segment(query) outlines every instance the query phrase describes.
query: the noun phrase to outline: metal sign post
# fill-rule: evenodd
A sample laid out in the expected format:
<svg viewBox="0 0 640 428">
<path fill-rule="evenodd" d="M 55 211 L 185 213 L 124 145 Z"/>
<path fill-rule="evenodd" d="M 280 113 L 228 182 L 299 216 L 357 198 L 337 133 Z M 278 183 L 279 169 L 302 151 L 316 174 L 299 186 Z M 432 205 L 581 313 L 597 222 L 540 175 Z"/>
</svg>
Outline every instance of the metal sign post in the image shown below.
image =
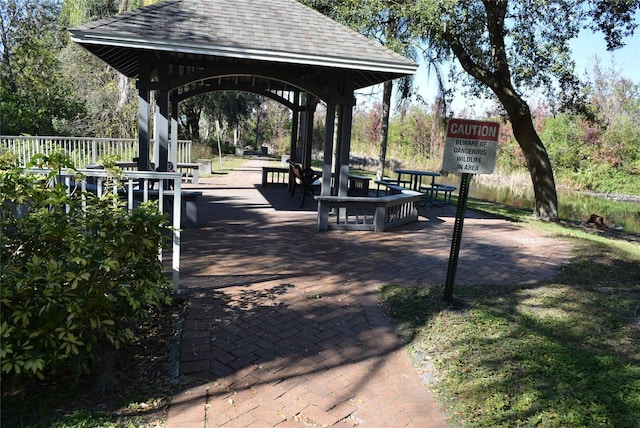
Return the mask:
<svg viewBox="0 0 640 428">
<path fill-rule="evenodd" d="M 448 302 L 453 302 L 453 292 L 468 196 L 469 187 L 472 174 L 489 174 L 494 172 L 500 124 L 495 122 L 478 121 L 452 118 L 448 121 L 442 170 L 461 174 L 461 180 L 448 267 L 443 299 Z"/>
<path fill-rule="evenodd" d="M 468 195 L 468 191 L 471 178 L 471 174 L 467 173 L 462 173 L 460 188 L 457 204 L 456 215 L 453 232 L 452 241 L 446 279 L 443 298 L 447 302 L 453 302 L 453 292 L 458 260 L 463 227 L 466 209 Z"/>
</svg>

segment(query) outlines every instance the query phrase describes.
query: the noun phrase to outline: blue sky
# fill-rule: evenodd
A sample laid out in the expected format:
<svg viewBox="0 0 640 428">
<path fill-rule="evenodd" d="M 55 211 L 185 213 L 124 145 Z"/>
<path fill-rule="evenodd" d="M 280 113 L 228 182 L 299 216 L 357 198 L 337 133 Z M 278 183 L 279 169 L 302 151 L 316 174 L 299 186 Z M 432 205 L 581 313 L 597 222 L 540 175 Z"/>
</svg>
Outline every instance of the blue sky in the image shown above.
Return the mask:
<svg viewBox="0 0 640 428">
<path fill-rule="evenodd" d="M 593 66 L 595 56 L 599 58 L 602 67 L 607 69 L 612 65 L 619 69 L 622 77 L 627 78 L 640 85 L 640 33 L 637 29 L 634 36 L 625 38 L 626 44 L 622 49 L 611 52 L 606 52 L 606 45 L 602 34 L 582 31 L 579 37 L 572 42 L 571 46 L 573 57 L 576 62 L 576 70 L 580 76 L 584 75 L 586 71 L 590 71 Z M 640 16 L 639 12 L 636 16 Z"/>
</svg>

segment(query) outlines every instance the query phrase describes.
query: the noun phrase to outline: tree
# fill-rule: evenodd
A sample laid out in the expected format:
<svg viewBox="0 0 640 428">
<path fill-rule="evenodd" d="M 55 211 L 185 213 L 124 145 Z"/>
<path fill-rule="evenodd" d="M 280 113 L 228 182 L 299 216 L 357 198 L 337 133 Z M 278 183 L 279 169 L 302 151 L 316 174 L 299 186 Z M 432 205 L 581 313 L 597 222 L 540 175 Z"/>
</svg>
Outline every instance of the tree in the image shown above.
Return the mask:
<svg viewBox="0 0 640 428">
<path fill-rule="evenodd" d="M 630 174 L 637 174 L 640 170 L 640 85 L 621 77 L 619 72 L 613 68 L 605 69 L 596 62 L 591 75 L 591 82 L 588 87 L 587 98 L 597 120 L 595 124 L 600 131 L 601 137 L 597 143 L 605 159 L 597 159 L 605 162 L 610 166 L 624 169 Z"/>
<path fill-rule="evenodd" d="M 81 110 L 81 105 L 74 100 L 73 87 L 61 74 L 61 64 L 56 55 L 66 41 L 58 26 L 59 11 L 57 2 L 50 0 L 39 2 L 32 2 L 17 0 L 2 0 L 0 4 L 0 39 L 1 43 L 0 60 L 0 112 L 1 133 L 20 134 L 24 133 L 46 135 L 56 134 L 64 131 L 64 123 L 78 114 Z"/>
<path fill-rule="evenodd" d="M 70 127 L 74 135 L 116 136 L 130 139 L 137 135 L 137 123 L 133 119 L 137 114 L 137 101 L 134 82 L 102 62 L 93 55 L 74 43 L 70 43 L 59 54 L 63 59 L 65 77 L 75 85 L 75 95 L 85 107 L 85 114 L 79 117 Z M 126 12 L 143 5 L 142 1 L 124 0 L 67 0 L 62 3 L 61 20 L 67 26 L 73 27 L 91 21 Z M 157 0 L 144 2 L 146 4 L 157 2 Z"/>
<path fill-rule="evenodd" d="M 603 32 L 609 50 L 623 45 L 624 38 L 632 34 L 637 26 L 632 17 L 640 5 L 638 0 L 611 1 L 607 0 L 533 0 L 520 1 L 496 0 L 398 0 L 394 1 L 376 0 L 343 1 L 307 0 L 308 4 L 340 22 L 344 22 L 367 35 L 380 37 L 383 44 L 393 49 L 392 40 L 410 47 L 415 41 L 422 41 L 425 47 L 425 59 L 428 64 L 445 62 L 456 58 L 469 78 L 465 83 L 473 95 L 490 92 L 499 100 L 510 120 L 515 137 L 524 154 L 532 180 L 536 201 L 535 213 L 539 219 L 557 221 L 557 196 L 554 177 L 547 152 L 534 127 L 525 97 L 527 90 L 545 90 L 550 100 L 557 100 L 559 109 L 571 108 L 580 110 L 584 105 L 584 98 L 580 96 L 580 82 L 574 74 L 574 64 L 570 57 L 569 41 L 577 36 L 582 27 Z M 394 22 L 402 24 L 402 37 L 394 38 Z M 408 52 L 394 49 L 401 54 Z"/>
<path fill-rule="evenodd" d="M 251 117 L 254 110 L 258 109 L 261 103 L 261 97 L 253 93 L 233 91 L 219 91 L 207 95 L 207 101 L 203 106 L 203 113 L 213 121 L 225 122 L 227 128 L 233 130 L 233 141 L 234 145 L 240 144 L 241 129 Z M 256 126 L 252 124 L 247 128 Z"/>
<path fill-rule="evenodd" d="M 203 98 L 208 97 L 210 94 L 204 94 L 191 97 L 184 100 L 178 104 L 179 112 L 178 118 L 179 124 L 179 137 L 196 141 L 201 141 L 200 130 L 200 122 L 202 114 L 203 104 Z"/>
<path fill-rule="evenodd" d="M 570 58 L 569 41 L 577 36 L 581 28 L 603 31 L 609 50 L 622 46 L 624 37 L 633 33 L 637 24 L 633 20 L 633 15 L 640 5 L 640 1 L 632 0 L 612 2 L 605 0 L 561 0 L 519 1 L 497 0 L 452 0 L 436 2 L 429 0 L 419 0 L 413 15 L 414 33 L 423 35 L 438 51 L 441 60 L 447 60 L 453 55 L 466 73 L 473 78 L 471 87 L 477 91 L 489 89 L 499 101 L 509 117 L 515 137 L 524 154 L 531 177 L 536 201 L 535 214 L 540 219 L 554 221 L 558 220 L 557 199 L 554 176 L 547 152 L 534 127 L 530 110 L 524 96 L 526 89 L 541 89 L 546 91 L 550 99 L 560 100 L 560 108 L 580 107 L 579 89 L 580 83 L 574 74 L 574 64 Z"/>
<path fill-rule="evenodd" d="M 260 143 L 272 142 L 277 144 L 279 142 L 289 143 L 290 139 L 284 137 L 290 136 L 291 124 L 291 112 L 287 107 L 269 98 L 263 97 L 260 107 L 255 110 L 255 113 L 260 115 L 259 121 L 256 117 L 254 123 L 259 125 L 259 139 L 256 141 Z"/>
</svg>

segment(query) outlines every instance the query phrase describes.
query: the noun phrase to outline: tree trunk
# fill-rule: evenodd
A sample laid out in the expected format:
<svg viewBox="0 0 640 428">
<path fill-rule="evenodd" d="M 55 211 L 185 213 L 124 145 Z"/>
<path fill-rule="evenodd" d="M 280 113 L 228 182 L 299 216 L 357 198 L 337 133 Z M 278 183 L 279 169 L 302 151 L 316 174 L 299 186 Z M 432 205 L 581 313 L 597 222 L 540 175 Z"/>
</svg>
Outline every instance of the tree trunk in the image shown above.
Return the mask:
<svg viewBox="0 0 640 428">
<path fill-rule="evenodd" d="M 393 85 L 392 81 L 386 81 L 383 86 L 382 117 L 381 116 L 382 126 L 380 140 L 380 146 L 378 166 L 378 170 L 376 176 L 377 180 L 382 180 L 384 176 L 384 170 L 386 162 L 386 157 L 388 141 L 388 131 L 390 116 L 390 108 Z"/>
<path fill-rule="evenodd" d="M 201 114 L 201 109 L 197 107 L 186 104 L 183 110 L 184 115 L 186 119 L 186 128 L 185 133 L 187 138 L 196 141 L 200 141 L 200 130 L 199 125 Z"/>
<path fill-rule="evenodd" d="M 494 92 L 498 95 L 509 116 L 515 138 L 521 148 L 526 160 L 532 181 L 535 198 L 535 206 L 534 215 L 543 221 L 558 221 L 558 202 L 553 170 L 546 150 L 535 129 L 528 105 L 512 91 L 506 90 L 494 87 Z"/>
<path fill-rule="evenodd" d="M 529 108 L 527 104 L 517 93 L 511 81 L 511 76 L 504 38 L 505 31 L 504 26 L 508 5 L 507 1 L 482 0 L 487 14 L 487 26 L 491 48 L 490 62 L 476 62 L 465 49 L 465 45 L 461 41 L 455 27 L 445 30 L 443 35 L 464 70 L 480 82 L 490 88 L 498 98 L 508 114 L 513 128 L 515 138 L 521 148 L 526 159 L 529 172 L 532 180 L 535 198 L 535 208 L 534 213 L 537 218 L 547 221 L 558 221 L 557 196 L 553 172 L 547 152 L 534 127 Z"/>
<path fill-rule="evenodd" d="M 118 74 L 118 91 L 119 95 L 117 104 L 116 111 L 120 112 L 126 103 L 127 103 L 129 94 L 129 80 L 126 76 L 122 74 Z"/>
</svg>

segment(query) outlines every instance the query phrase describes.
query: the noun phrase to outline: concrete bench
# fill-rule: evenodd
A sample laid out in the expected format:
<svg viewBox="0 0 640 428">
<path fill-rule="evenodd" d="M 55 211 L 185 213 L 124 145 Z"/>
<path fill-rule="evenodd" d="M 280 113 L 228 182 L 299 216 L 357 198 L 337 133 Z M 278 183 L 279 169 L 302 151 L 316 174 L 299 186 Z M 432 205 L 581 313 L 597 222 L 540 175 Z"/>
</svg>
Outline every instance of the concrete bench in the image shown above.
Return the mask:
<svg viewBox="0 0 640 428">
<path fill-rule="evenodd" d="M 378 197 L 336 196 L 316 196 L 319 211 L 331 212 L 335 213 L 335 222 L 319 220 L 318 227 L 319 231 L 332 230 L 353 230 L 382 232 L 389 229 L 413 222 L 418 220 L 417 206 L 422 195 L 418 192 L 403 189 L 402 193 Z"/>
<path fill-rule="evenodd" d="M 181 227 L 186 228 L 196 227 L 198 222 L 197 207 L 197 198 L 203 195 L 201 191 L 181 190 Z M 128 208 L 136 207 L 140 203 L 144 201 L 145 193 L 147 194 L 147 200 L 152 200 L 157 201 L 160 197 L 158 189 L 142 189 L 135 187 L 131 192 L 131 199 L 134 204 Z M 165 190 L 163 193 L 163 205 L 162 210 L 168 217 L 170 221 L 172 219 L 173 211 L 172 207 L 174 196 L 172 190 Z M 104 186 L 87 182 L 84 186 L 86 191 L 98 195 L 108 191 Z M 129 189 L 127 186 L 117 189 L 117 193 L 122 200 L 129 200 Z"/>
<path fill-rule="evenodd" d="M 349 195 L 354 196 L 369 196 L 369 185 L 371 178 L 357 175 L 348 174 L 348 179 L 349 183 L 348 190 Z"/>
<path fill-rule="evenodd" d="M 420 190 L 424 193 L 424 197 L 423 201 L 420 205 L 425 207 L 427 203 L 431 203 L 432 205 L 442 207 L 449 203 L 451 198 L 452 192 L 458 189 L 454 186 L 447 185 L 434 183 L 434 184 L 420 186 Z M 442 201 L 438 203 L 438 195 L 442 192 Z"/>
<path fill-rule="evenodd" d="M 284 186 L 288 185 L 289 179 L 289 168 L 275 167 L 262 167 L 262 187 L 275 186 Z"/>
<path fill-rule="evenodd" d="M 176 165 L 176 170 L 180 172 L 183 178 L 183 181 L 187 182 L 190 181 L 194 184 L 199 184 L 199 173 L 200 163 L 185 163 L 177 162 Z"/>
</svg>

